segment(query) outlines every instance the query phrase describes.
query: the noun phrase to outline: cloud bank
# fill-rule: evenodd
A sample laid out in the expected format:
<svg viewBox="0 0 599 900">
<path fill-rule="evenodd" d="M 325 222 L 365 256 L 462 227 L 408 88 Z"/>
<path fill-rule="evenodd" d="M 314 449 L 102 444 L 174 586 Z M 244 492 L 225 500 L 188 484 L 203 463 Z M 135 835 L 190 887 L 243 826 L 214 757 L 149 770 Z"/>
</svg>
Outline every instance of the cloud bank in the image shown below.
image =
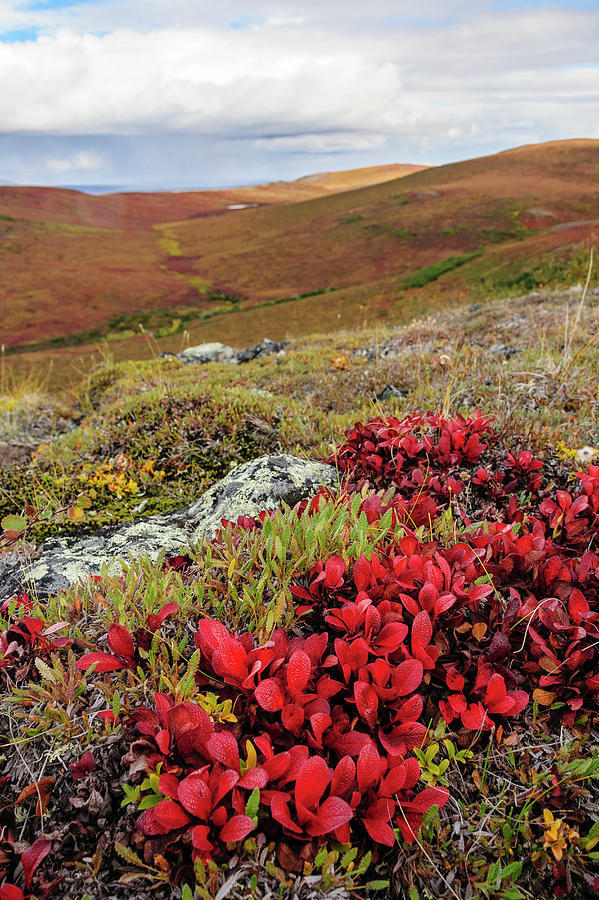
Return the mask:
<svg viewBox="0 0 599 900">
<path fill-rule="evenodd" d="M 245 178 L 292 177 L 317 169 L 392 162 L 442 162 L 529 142 L 569 137 L 599 137 L 599 10 L 594 2 L 525 4 L 498 0 L 473 4 L 422 0 L 415 15 L 412 3 L 373 0 L 367 5 L 350 0 L 301 1 L 258 0 L 249 7 L 240 0 L 193 0 L 71 3 L 67 0 L 40 0 L 28 4 L 0 0 L 0 178 L 54 182 L 86 172 L 95 180 L 111 181 L 128 175 L 127 156 L 138 175 L 155 180 L 167 161 L 180 181 L 228 182 L 232 163 L 244 166 Z"/>
</svg>

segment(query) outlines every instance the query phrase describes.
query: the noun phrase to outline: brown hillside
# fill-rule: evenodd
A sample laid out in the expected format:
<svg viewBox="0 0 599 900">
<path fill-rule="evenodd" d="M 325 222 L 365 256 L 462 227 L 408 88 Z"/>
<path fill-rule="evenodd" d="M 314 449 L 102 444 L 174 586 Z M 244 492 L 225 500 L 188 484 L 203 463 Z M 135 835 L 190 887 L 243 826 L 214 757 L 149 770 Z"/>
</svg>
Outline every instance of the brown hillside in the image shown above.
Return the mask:
<svg viewBox="0 0 599 900">
<path fill-rule="evenodd" d="M 91 196 L 78 191 L 40 187 L 0 186 L 0 263 L 3 275 L 0 285 L 0 307 L 2 311 L 2 342 L 9 347 L 101 327 L 117 314 L 162 308 L 185 308 L 194 303 L 198 310 L 214 308 L 214 302 L 205 298 L 205 292 L 210 290 L 210 283 L 191 268 L 192 261 L 183 258 L 171 229 L 160 227 L 165 222 L 220 217 L 230 220 L 241 211 L 230 207 L 294 203 L 345 189 L 345 185 L 362 186 L 420 168 L 409 166 L 386 166 L 348 171 L 336 185 L 333 172 L 315 176 L 311 181 L 282 182 L 222 191 L 141 193 L 121 193 Z"/>
<path fill-rule="evenodd" d="M 541 248 L 548 266 L 566 264 L 574 249 L 590 238 L 599 214 L 599 141 L 566 141 L 521 148 L 482 158 L 425 170 L 403 179 L 291 206 L 249 210 L 232 220 L 194 221 L 172 226 L 185 256 L 199 254 L 193 269 L 224 290 L 245 294 L 256 301 L 335 286 L 362 294 L 365 286 L 396 296 L 406 276 L 450 257 L 482 252 L 494 267 L 501 266 L 504 252 L 506 259 L 534 260 L 540 234 L 547 234 Z M 464 291 L 472 286 L 467 273 L 480 267 L 478 261 L 461 269 L 458 283 Z M 567 231 L 572 222 L 583 223 L 573 232 Z"/>
<path fill-rule="evenodd" d="M 161 330 L 164 324 L 231 342 L 259 329 L 273 338 L 342 324 L 351 327 L 367 319 L 386 318 L 398 321 L 442 303 L 521 293 L 543 284 L 562 284 L 582 280 L 588 263 L 588 249 L 599 229 L 599 141 L 575 140 L 523 147 L 486 157 L 420 171 L 367 187 L 356 187 L 360 178 L 375 177 L 369 169 L 223 192 L 89 197 L 69 191 L 7 188 L 0 190 L 0 254 L 3 270 L 0 294 L 7 346 L 46 339 L 99 328 L 115 337 L 139 331 L 139 323 L 154 330 L 156 309 Z M 110 225 L 111 217 L 127 215 L 123 227 Z M 116 321 L 114 316 L 136 313 L 137 321 Z M 355 181 L 354 189 L 336 193 L 332 189 Z M 259 310 L 256 305 L 275 304 Z"/>
</svg>

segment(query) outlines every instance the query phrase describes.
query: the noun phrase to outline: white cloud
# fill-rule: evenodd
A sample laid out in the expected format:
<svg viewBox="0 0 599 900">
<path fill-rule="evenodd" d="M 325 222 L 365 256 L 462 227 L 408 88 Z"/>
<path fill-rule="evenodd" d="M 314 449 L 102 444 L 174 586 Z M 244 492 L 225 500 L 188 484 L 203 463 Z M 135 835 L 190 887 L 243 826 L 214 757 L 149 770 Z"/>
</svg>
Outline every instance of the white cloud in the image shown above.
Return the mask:
<svg viewBox="0 0 599 900">
<path fill-rule="evenodd" d="M 322 154 L 376 150 L 386 145 L 385 137 L 381 135 L 365 135 L 328 133 L 326 134 L 306 134 L 255 139 L 252 143 L 253 148 L 276 153 L 299 153 Z"/>
<path fill-rule="evenodd" d="M 292 155 L 363 154 L 358 162 L 455 158 L 463 147 L 470 156 L 523 142 L 575 136 L 599 137 L 599 73 L 596 50 L 599 37 L 599 10 L 559 6 L 559 0 L 532 8 L 498 9 L 498 0 L 481 0 L 477 5 L 450 0 L 420 0 L 416 10 L 411 0 L 284 0 L 253 0 L 250 16 L 246 0 L 105 0 L 56 9 L 29 9 L 23 1 L 0 0 L 0 28 L 40 28 L 38 41 L 0 44 L 0 134 L 89 136 L 91 153 L 94 135 L 202 135 L 207 147 L 226 140 L 258 154 Z M 73 165 L 76 153 L 46 154 L 48 171 L 91 170 L 101 166 Z"/>
<path fill-rule="evenodd" d="M 99 153 L 92 151 L 80 151 L 67 158 L 51 158 L 47 160 L 46 167 L 50 172 L 59 173 L 64 173 L 82 171 L 91 171 L 104 168 L 106 164 L 105 158 Z"/>
</svg>

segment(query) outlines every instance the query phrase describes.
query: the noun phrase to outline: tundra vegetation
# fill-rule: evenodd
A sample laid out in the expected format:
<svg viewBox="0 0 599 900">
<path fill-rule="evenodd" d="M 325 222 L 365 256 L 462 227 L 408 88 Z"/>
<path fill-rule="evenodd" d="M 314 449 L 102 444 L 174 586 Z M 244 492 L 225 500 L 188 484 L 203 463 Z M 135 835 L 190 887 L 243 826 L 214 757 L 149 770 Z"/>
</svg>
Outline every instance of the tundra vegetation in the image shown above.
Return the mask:
<svg viewBox="0 0 599 900">
<path fill-rule="evenodd" d="M 283 450 L 336 464 L 340 484 L 292 507 L 225 523 L 216 537 L 157 560 L 125 558 L 121 576 L 98 575 L 50 598 L 26 589 L 0 609 L 0 900 L 31 898 L 208 898 L 293 897 L 508 898 L 590 897 L 599 892 L 599 579 L 598 330 L 597 292 L 558 294 L 542 293 L 439 312 L 395 328 L 387 326 L 296 339 L 283 354 L 240 365 L 186 365 L 174 358 L 103 365 L 58 401 L 5 383 L 2 410 L 5 445 L 34 443 L 35 406 L 65 418 L 69 404 L 78 423 L 2 471 L 3 558 L 28 555 L 44 537 L 183 506 L 243 459 Z M 390 400 L 375 399 L 387 385 L 396 389 Z"/>
</svg>

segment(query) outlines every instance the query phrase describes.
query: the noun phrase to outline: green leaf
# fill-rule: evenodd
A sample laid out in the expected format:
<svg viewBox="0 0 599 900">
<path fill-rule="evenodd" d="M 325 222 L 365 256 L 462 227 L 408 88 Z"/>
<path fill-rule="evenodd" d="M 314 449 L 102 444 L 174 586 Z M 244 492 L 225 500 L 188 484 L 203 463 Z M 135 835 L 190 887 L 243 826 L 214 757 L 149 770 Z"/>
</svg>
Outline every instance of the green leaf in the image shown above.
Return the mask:
<svg viewBox="0 0 599 900">
<path fill-rule="evenodd" d="M 502 868 L 500 873 L 500 877 L 501 881 L 508 879 L 515 881 L 518 879 L 522 871 L 522 862 L 518 861 L 515 861 Z"/>
<path fill-rule="evenodd" d="M 256 788 L 252 790 L 252 791 L 247 800 L 245 808 L 245 814 L 253 819 L 257 816 L 260 803 L 260 790 Z"/>
<path fill-rule="evenodd" d="M 585 840 L 583 841 L 585 849 L 588 851 L 592 850 L 595 845 L 599 842 L 599 822 L 595 822 L 591 828 Z"/>
<path fill-rule="evenodd" d="M 487 874 L 486 883 L 494 888 L 497 884 L 498 880 L 500 865 L 498 860 L 490 865 Z"/>
<path fill-rule="evenodd" d="M 326 846 L 321 848 L 314 861 L 314 866 L 317 867 L 321 866 L 327 858 L 328 852 Z"/>
<path fill-rule="evenodd" d="M 10 514 L 4 517 L 0 523 L 3 529 L 7 531 L 15 531 L 19 533 L 24 530 L 27 524 L 27 520 L 22 515 Z"/>
<path fill-rule="evenodd" d="M 138 810 L 145 810 L 152 807 L 156 805 L 164 799 L 162 796 L 154 795 L 150 795 L 143 798 L 138 807 Z"/>
<path fill-rule="evenodd" d="M 188 884 L 185 884 L 182 889 L 181 900 L 193 900 L 193 894 L 191 889 Z"/>
<path fill-rule="evenodd" d="M 389 880 L 373 880 L 366 885 L 366 888 L 372 890 L 386 890 L 389 886 Z"/>
<path fill-rule="evenodd" d="M 134 851 L 118 842 L 115 842 L 114 848 L 118 856 L 119 856 L 126 862 L 133 865 L 144 867 L 144 862 Z"/>
<path fill-rule="evenodd" d="M 357 847 L 350 847 L 344 854 L 340 862 L 341 868 L 347 868 L 350 862 L 354 860 L 358 852 Z"/>
</svg>

